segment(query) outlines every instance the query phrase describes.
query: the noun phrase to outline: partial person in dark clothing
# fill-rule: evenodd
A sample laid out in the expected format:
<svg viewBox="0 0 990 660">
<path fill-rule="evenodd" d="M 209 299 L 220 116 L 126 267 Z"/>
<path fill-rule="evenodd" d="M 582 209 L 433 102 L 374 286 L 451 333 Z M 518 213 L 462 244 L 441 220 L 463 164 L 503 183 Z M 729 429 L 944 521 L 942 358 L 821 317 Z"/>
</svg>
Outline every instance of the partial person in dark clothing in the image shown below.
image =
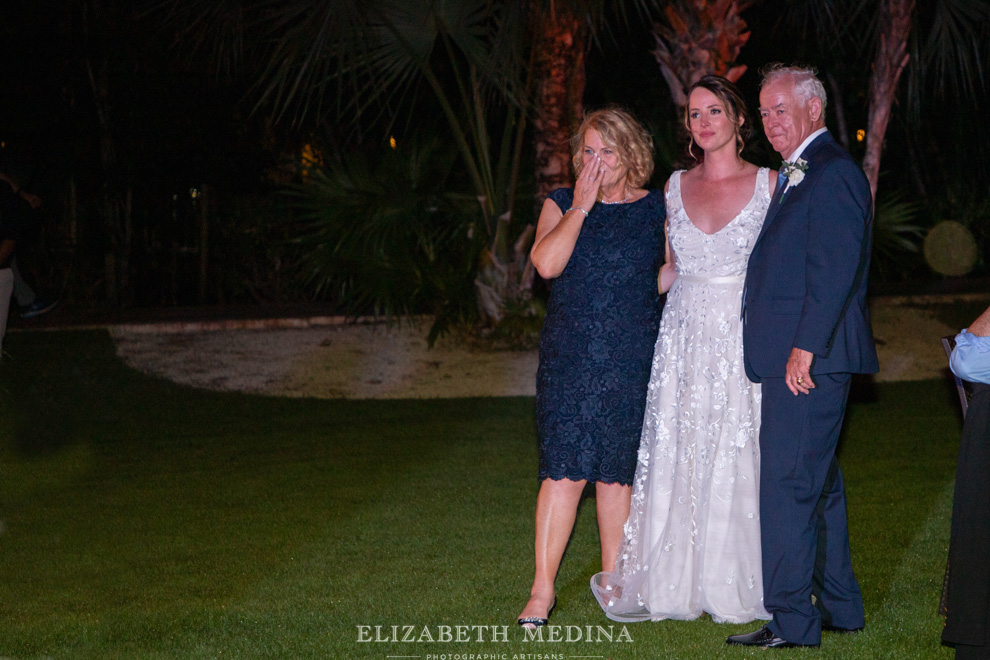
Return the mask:
<svg viewBox="0 0 990 660">
<path fill-rule="evenodd" d="M 822 630 L 852 632 L 866 625 L 862 595 L 852 567 L 843 476 L 835 456 L 853 374 L 875 373 L 879 368 L 866 300 L 873 221 L 873 202 L 867 178 L 855 160 L 834 139 L 825 126 L 826 93 L 823 84 L 812 69 L 776 65 L 767 70 L 760 90 L 760 112 L 766 137 L 784 160 L 779 175 L 781 179 L 748 262 L 742 309 L 745 370 L 751 381 L 762 383 L 759 486 L 764 606 L 773 619 L 757 632 L 728 636 L 728 644 L 774 648 L 820 645 Z"/>
<path fill-rule="evenodd" d="M 956 376 L 971 383 L 973 395 L 967 411 L 960 444 L 953 504 L 949 556 L 949 580 L 946 604 L 947 616 L 941 642 L 955 647 L 956 660 L 990 659 L 990 562 L 986 559 L 990 553 L 990 307 L 970 325 L 956 337 L 956 345 L 950 357 L 950 367 Z"/>
<path fill-rule="evenodd" d="M 19 269 L 15 258 L 11 261 L 10 268 L 13 278 L 13 296 L 19 308 L 21 317 L 25 319 L 33 318 L 46 313 L 55 307 L 59 303 L 58 299 L 50 299 L 40 298 L 27 282 Z M 24 202 L 33 210 L 39 209 L 42 205 L 40 197 L 27 191 L 6 173 L 0 172 L 0 180 L 7 182 L 15 196 Z M 18 214 L 21 218 L 24 214 Z"/>
<path fill-rule="evenodd" d="M 603 571 L 613 570 L 624 523 L 628 516 L 654 343 L 659 325 L 660 310 L 657 278 L 663 256 L 665 210 L 662 191 L 643 188 L 653 173 L 652 138 L 633 117 L 615 107 L 589 114 L 572 141 L 572 160 L 576 178 L 574 188 L 558 188 L 547 197 L 539 218 L 531 259 L 541 276 L 553 282 L 541 336 L 537 389 L 537 422 L 540 445 L 539 477 L 541 482 L 536 509 L 534 578 L 529 600 L 517 619 L 519 624 L 532 629 L 546 624 L 556 597 L 554 583 L 585 485 L 594 482 Z"/>
<path fill-rule="evenodd" d="M 18 200 L 13 191 L 5 186 L 0 186 L 0 351 L 2 351 L 2 345 L 9 313 L 10 302 L 14 286 L 14 276 L 11 269 L 19 230 Z"/>
</svg>

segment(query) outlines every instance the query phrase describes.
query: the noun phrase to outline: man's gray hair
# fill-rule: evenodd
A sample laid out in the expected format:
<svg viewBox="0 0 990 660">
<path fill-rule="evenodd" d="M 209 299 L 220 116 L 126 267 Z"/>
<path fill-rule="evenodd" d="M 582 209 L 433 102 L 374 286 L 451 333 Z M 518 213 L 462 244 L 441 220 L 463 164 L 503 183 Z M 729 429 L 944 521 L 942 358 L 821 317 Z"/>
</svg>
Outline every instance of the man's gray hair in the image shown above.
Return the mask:
<svg viewBox="0 0 990 660">
<path fill-rule="evenodd" d="M 776 80 L 787 77 L 793 82 L 796 95 L 800 98 L 805 106 L 812 97 L 821 99 L 823 117 L 827 103 L 827 96 L 824 85 L 817 76 L 817 72 L 814 68 L 808 67 L 788 66 L 778 63 L 766 66 L 762 72 L 761 90 L 768 84 Z"/>
</svg>

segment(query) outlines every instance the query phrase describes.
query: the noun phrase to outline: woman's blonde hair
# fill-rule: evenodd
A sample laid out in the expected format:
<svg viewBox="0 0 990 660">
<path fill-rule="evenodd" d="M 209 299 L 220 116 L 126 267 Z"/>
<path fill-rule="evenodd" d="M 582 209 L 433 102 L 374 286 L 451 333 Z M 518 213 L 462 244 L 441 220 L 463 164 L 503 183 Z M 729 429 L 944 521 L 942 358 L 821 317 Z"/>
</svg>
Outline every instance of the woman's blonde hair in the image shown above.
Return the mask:
<svg viewBox="0 0 990 660">
<path fill-rule="evenodd" d="M 615 106 L 611 106 L 586 115 L 577 133 L 571 138 L 572 162 L 576 177 L 580 177 L 584 166 L 583 153 L 585 147 L 584 138 L 587 131 L 592 128 L 597 131 L 604 145 L 615 150 L 620 164 L 628 169 L 626 177 L 628 184 L 634 187 L 641 187 L 649 181 L 653 172 L 653 141 L 651 135 L 628 112 Z"/>
</svg>

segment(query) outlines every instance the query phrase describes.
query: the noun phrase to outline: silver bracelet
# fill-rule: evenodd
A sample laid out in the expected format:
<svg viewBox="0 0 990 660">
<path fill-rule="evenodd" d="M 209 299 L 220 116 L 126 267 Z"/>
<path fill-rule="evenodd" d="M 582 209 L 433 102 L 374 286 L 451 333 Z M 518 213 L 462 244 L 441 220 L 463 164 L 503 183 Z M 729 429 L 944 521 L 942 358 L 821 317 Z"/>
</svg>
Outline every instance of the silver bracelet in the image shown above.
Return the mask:
<svg viewBox="0 0 990 660">
<path fill-rule="evenodd" d="M 564 212 L 565 214 L 570 211 L 575 210 L 581 211 L 586 217 L 588 216 L 588 212 L 583 209 L 584 208 L 578 207 L 570 207 Z"/>
</svg>

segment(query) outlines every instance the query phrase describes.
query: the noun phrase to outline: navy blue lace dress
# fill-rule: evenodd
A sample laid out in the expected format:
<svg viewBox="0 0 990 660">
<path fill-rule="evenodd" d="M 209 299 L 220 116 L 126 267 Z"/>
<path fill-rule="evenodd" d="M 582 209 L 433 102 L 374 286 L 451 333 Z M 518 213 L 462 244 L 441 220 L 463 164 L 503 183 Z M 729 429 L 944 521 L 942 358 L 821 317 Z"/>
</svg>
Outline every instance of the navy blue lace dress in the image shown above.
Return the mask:
<svg viewBox="0 0 990 660">
<path fill-rule="evenodd" d="M 649 377 L 661 311 L 656 279 L 663 259 L 665 206 L 662 191 L 653 191 L 635 202 L 610 205 L 596 204 L 584 223 L 570 259 L 560 276 L 552 280 L 550 297 L 541 336 L 537 388 L 537 420 L 540 444 L 539 478 L 583 480 L 631 485 L 636 467 Z M 564 211 L 572 205 L 573 189 L 556 189 L 549 196 Z"/>
</svg>

